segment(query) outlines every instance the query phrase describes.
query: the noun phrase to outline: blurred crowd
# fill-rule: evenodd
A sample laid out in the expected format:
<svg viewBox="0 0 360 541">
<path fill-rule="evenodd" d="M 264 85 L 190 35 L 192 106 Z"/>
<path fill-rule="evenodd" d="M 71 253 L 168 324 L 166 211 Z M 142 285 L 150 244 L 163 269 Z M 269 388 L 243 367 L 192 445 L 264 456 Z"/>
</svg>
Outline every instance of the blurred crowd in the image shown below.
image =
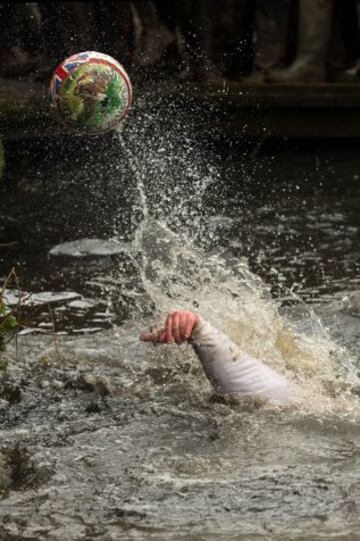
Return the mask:
<svg viewBox="0 0 360 541">
<path fill-rule="evenodd" d="M 310 82 L 355 82 L 360 80 L 359 16 L 359 0 L 134 0 L 123 1 L 0 3 L 1 47 L 0 77 L 9 78 L 35 77 L 40 80 L 47 78 L 58 63 L 71 54 L 86 50 L 95 50 L 112 55 L 129 69 L 146 71 L 186 81 L 221 82 L 227 80 L 236 80 L 254 84 L 270 82 L 285 83 Z"/>
</svg>

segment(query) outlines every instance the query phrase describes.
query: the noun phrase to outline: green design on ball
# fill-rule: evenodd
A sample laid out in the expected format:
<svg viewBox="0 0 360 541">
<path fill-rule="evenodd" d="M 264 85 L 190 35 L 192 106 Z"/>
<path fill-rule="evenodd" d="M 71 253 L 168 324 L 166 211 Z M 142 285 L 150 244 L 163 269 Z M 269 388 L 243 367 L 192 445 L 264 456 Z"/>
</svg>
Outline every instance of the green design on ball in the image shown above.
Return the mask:
<svg viewBox="0 0 360 541">
<path fill-rule="evenodd" d="M 125 83 L 119 73 L 109 66 L 103 64 L 87 63 L 78 66 L 67 78 L 62 85 L 59 96 L 60 113 L 65 123 L 79 130 L 90 133 L 105 130 L 114 127 L 122 116 L 127 104 L 127 91 Z"/>
</svg>

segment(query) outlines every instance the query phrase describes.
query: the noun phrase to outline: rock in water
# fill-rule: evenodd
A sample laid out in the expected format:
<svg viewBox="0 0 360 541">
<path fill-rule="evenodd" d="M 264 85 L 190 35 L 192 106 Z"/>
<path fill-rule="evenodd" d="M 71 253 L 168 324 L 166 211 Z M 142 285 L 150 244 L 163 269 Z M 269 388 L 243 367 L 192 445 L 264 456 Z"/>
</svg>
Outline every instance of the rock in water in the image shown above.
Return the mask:
<svg viewBox="0 0 360 541">
<path fill-rule="evenodd" d="M 63 256 L 79 258 L 84 257 L 105 257 L 122 253 L 126 250 L 127 244 L 110 240 L 90 239 L 78 239 L 80 240 L 66 242 L 52 248 L 49 253 L 52 256 Z"/>
</svg>

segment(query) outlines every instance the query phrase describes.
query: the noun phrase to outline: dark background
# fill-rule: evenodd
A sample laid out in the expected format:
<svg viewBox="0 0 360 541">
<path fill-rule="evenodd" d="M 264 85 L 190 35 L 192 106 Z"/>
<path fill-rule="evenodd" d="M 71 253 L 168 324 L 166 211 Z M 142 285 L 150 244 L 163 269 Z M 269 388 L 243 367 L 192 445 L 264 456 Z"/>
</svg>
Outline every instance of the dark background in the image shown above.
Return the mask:
<svg viewBox="0 0 360 541">
<path fill-rule="evenodd" d="M 51 70 L 68 55 L 84 50 L 98 50 L 114 56 L 131 71 L 136 71 L 139 67 L 157 69 L 162 78 L 172 76 L 184 80 L 217 81 L 221 80 L 240 81 L 252 76 L 252 82 L 349 82 L 358 80 L 357 63 L 359 52 L 358 4 L 356 0 L 207 0 L 141 1 L 136 0 L 117 2 L 66 2 L 0 3 L 1 41 L 0 76 L 17 78 L 31 76 L 37 79 L 45 78 Z M 291 67 L 290 72 L 274 72 Z"/>
</svg>

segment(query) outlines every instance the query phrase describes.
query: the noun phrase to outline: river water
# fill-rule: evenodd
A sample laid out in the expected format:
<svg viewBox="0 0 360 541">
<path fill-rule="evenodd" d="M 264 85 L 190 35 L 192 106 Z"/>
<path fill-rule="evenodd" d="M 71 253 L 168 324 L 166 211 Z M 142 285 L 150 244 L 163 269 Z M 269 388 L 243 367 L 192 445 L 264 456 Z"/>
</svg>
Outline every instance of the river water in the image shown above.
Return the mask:
<svg viewBox="0 0 360 541">
<path fill-rule="evenodd" d="M 9 369 L 0 382 L 0 539 L 63 540 L 161 539 L 172 540 L 273 540 L 360 539 L 359 319 L 360 315 L 359 240 L 360 161 L 355 148 L 282 145 L 247 147 L 224 142 L 217 146 L 196 136 L 196 111 L 183 111 L 154 100 L 151 112 L 140 102 L 122 132 L 93 142 L 70 140 L 34 144 L 31 148 L 11 150 L 20 162 L 1 197 L 1 243 L 1 268 L 3 274 L 15 265 L 22 289 L 23 332 L 8 349 Z M 214 394 L 189 346 L 154 347 L 138 342 L 139 332 L 174 308 L 194 309 L 226 332 L 246 350 L 259 357 L 302 387 L 302 399 L 297 405 L 283 407 Z M 8 304 L 17 303 L 16 290 L 6 292 Z"/>
</svg>

